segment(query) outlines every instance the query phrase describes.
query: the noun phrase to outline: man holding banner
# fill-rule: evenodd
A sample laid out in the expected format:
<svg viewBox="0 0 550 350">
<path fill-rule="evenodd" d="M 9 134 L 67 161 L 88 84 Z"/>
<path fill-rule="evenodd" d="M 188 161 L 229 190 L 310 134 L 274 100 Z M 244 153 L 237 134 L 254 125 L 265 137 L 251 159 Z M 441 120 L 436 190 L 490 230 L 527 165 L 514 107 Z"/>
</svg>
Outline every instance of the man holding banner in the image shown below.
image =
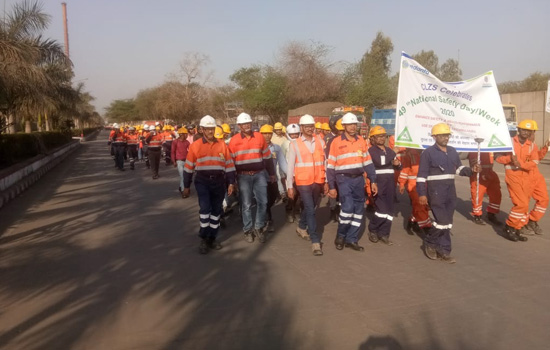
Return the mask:
<svg viewBox="0 0 550 350">
<path fill-rule="evenodd" d="M 425 253 L 428 258 L 433 260 L 440 259 L 448 263 L 454 263 L 457 261 L 449 255 L 451 251 L 451 243 L 450 232 L 453 222 L 453 216 L 456 204 L 456 191 L 454 179 L 455 175 L 466 176 L 471 176 L 472 172 L 471 168 L 463 166 L 455 149 L 447 144 L 451 134 L 450 126 L 444 123 L 440 123 L 433 126 L 431 133 L 436 143 L 421 154 L 417 182 L 417 189 L 420 205 L 425 205 L 429 204 L 434 216 L 432 227 L 425 230 L 426 235 L 424 245 Z M 481 167 L 477 163 L 473 168 L 473 172 L 480 172 Z"/>
</svg>

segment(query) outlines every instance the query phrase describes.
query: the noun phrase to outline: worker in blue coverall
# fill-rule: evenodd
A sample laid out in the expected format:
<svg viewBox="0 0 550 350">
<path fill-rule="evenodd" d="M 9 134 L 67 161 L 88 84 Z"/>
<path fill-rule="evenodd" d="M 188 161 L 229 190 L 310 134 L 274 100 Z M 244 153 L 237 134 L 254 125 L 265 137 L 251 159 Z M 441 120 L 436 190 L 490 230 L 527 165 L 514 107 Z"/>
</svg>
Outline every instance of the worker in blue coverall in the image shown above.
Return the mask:
<svg viewBox="0 0 550 350">
<path fill-rule="evenodd" d="M 447 145 L 451 134 L 450 126 L 444 123 L 433 125 L 431 133 L 436 143 L 427 148 L 420 157 L 419 169 L 417 177 L 417 189 L 420 205 L 429 205 L 434 217 L 432 227 L 425 229 L 424 250 L 427 257 L 433 260 L 439 259 L 451 264 L 457 262 L 450 254 L 452 248 L 450 233 L 453 223 L 453 214 L 455 210 L 456 200 L 455 175 L 470 177 L 472 172 L 480 172 L 481 168 L 478 163 L 471 168 L 462 165 L 456 149 Z"/>
<path fill-rule="evenodd" d="M 396 189 L 395 176 L 394 178 L 395 170 L 401 169 L 401 163 L 396 154 L 391 148 L 385 146 L 387 135 L 386 130 L 380 126 L 375 126 L 370 129 L 369 136 L 373 146 L 369 148 L 369 154 L 376 170 L 376 175 L 378 188 L 378 192 L 374 197 L 374 203 L 375 211 L 373 219 L 369 223 L 368 229 L 369 240 L 374 243 L 380 241 L 388 245 L 394 244 L 389 239 L 394 212 L 394 198 Z"/>
</svg>

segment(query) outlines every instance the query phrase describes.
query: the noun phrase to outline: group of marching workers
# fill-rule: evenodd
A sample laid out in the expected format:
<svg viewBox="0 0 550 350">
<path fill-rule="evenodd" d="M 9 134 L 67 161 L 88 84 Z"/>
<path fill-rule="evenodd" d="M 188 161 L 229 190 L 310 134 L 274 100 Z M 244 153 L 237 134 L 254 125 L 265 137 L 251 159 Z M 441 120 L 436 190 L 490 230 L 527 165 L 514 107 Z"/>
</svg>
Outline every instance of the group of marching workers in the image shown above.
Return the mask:
<svg viewBox="0 0 550 350">
<path fill-rule="evenodd" d="M 512 138 L 514 152 L 497 154 L 483 153 L 468 153 L 469 166 L 463 166 L 456 149 L 448 145 L 451 134 L 451 127 L 444 123 L 434 125 L 431 132 L 435 144 L 423 150 L 394 147 L 393 140 L 382 126 L 373 125 L 365 138 L 359 134 L 357 117 L 350 112 L 327 125 L 316 123 L 311 115 L 303 115 L 297 124 L 290 124 L 286 128 L 280 123 L 264 125 L 257 131 L 253 131 L 251 116 L 242 112 L 237 118 L 238 131 L 232 135 L 228 125 L 217 126 L 214 117 L 206 116 L 201 119 L 199 129 L 190 142 L 186 130 L 179 130 L 171 146 L 171 158 L 175 160 L 181 175 L 180 190 L 183 198 L 190 196 L 190 186 L 194 181 L 200 209 L 199 252 L 203 254 L 223 248 L 216 237 L 226 208 L 237 198 L 241 209 L 244 237 L 247 242 L 266 242 L 267 234 L 274 231 L 271 208 L 281 197 L 286 201 L 287 222 L 294 222 L 294 214 L 301 211 L 296 231 L 299 237 L 310 242 L 313 256 L 324 255 L 316 220 L 316 210 L 323 196 L 327 195 L 332 218 L 338 222 L 334 243 L 336 250 L 347 248 L 356 251 L 365 251 L 359 243 L 359 236 L 365 217 L 365 206 L 375 211 L 366 229 L 370 242 L 391 245 L 390 235 L 393 220 L 396 190 L 409 193 L 412 211 L 407 223 L 407 233 L 422 236 L 425 255 L 430 259 L 453 263 L 457 261 L 451 256 L 451 232 L 456 201 L 455 176 L 468 176 L 471 184 L 473 223 L 485 225 L 482 215 L 482 200 L 486 194 L 489 198 L 486 220 L 494 225 L 502 226 L 495 215 L 499 213 L 501 199 L 500 180 L 493 168 L 495 161 L 505 166 L 505 180 L 513 205 L 501 235 L 514 242 L 527 241 L 527 235 L 542 234 L 538 221 L 543 217 L 549 202 L 545 179 L 538 169 L 538 164 L 548 151 L 549 141 L 539 150 L 534 141 L 534 134 L 538 128 L 534 120 L 525 120 L 519 123 L 517 135 Z M 151 161 L 151 146 L 161 148 L 162 142 L 155 143 L 151 132 L 143 140 L 149 147 L 149 157 Z M 531 197 L 535 200 L 534 209 L 528 210 Z M 158 140 L 167 140 L 162 135 Z"/>
</svg>

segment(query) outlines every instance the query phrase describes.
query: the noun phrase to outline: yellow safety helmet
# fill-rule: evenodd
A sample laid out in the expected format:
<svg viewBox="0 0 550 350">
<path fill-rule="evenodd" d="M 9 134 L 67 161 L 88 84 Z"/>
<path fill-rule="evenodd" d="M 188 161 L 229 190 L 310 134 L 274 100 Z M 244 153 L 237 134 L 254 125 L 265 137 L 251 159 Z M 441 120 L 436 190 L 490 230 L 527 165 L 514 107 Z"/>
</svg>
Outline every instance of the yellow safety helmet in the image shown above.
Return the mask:
<svg viewBox="0 0 550 350">
<path fill-rule="evenodd" d="M 286 133 L 286 128 L 284 125 L 282 128 L 283 133 Z"/>
<path fill-rule="evenodd" d="M 344 128 L 342 124 L 342 119 L 339 119 L 336 123 L 335 127 L 336 127 L 337 130 L 342 131 L 344 130 Z"/>
<path fill-rule="evenodd" d="M 187 134 L 188 132 L 188 130 L 184 127 L 181 128 L 177 130 L 178 134 Z"/>
<path fill-rule="evenodd" d="M 321 122 L 316 122 L 315 125 L 315 129 L 321 129 L 322 125 Z"/>
<path fill-rule="evenodd" d="M 158 131 L 162 130 L 161 129 L 159 125 L 157 125 L 156 127 L 155 125 L 155 130 Z"/>
<path fill-rule="evenodd" d="M 125 131 L 124 127 L 120 127 L 120 130 L 119 128 L 120 132 L 124 132 Z"/>
<path fill-rule="evenodd" d="M 221 127 L 224 133 L 231 133 L 231 129 L 229 125 L 225 123 L 221 125 Z"/>
<path fill-rule="evenodd" d="M 385 134 L 387 133 L 385 129 L 381 126 L 377 125 L 371 128 L 369 132 L 369 137 L 373 137 L 372 136 Z"/>
<path fill-rule="evenodd" d="M 264 125 L 260 128 L 260 133 L 273 133 L 274 128 L 273 127 L 273 126 L 266 124 Z"/>
<path fill-rule="evenodd" d="M 518 124 L 517 128 L 520 129 L 522 129 L 536 131 L 538 130 L 538 126 L 535 120 L 523 120 Z"/>
<path fill-rule="evenodd" d="M 323 130 L 327 131 L 331 131 L 330 127 L 328 123 L 322 123 L 321 128 Z"/>
<path fill-rule="evenodd" d="M 432 136 L 436 135 L 451 134 L 451 129 L 449 125 L 445 123 L 439 123 L 435 125 L 434 125 L 431 132 Z"/>
<path fill-rule="evenodd" d="M 277 122 L 277 124 L 276 122 L 273 129 L 276 130 L 283 130 L 284 128 L 283 124 L 281 122 Z"/>
<path fill-rule="evenodd" d="M 217 139 L 223 139 L 224 133 L 223 134 L 223 129 L 220 127 L 215 127 L 214 133 L 214 137 Z"/>
</svg>

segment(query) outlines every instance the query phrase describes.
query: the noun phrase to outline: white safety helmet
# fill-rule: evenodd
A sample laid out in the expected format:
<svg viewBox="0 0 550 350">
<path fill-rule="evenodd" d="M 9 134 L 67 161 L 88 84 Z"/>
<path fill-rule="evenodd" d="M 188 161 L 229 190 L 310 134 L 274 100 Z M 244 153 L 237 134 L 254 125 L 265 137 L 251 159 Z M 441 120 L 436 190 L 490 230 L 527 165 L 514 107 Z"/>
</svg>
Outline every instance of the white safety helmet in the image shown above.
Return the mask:
<svg viewBox="0 0 550 350">
<path fill-rule="evenodd" d="M 145 124 L 143 127 L 144 132 L 145 131 L 149 131 L 149 125 Z"/>
<path fill-rule="evenodd" d="M 250 115 L 246 113 L 242 112 L 244 113 L 239 114 L 237 118 L 237 124 L 242 124 L 251 123 L 252 121 L 252 119 Z"/>
<path fill-rule="evenodd" d="M 293 134 L 300 133 L 300 127 L 296 124 L 290 124 L 289 126 L 288 124 L 286 131 L 287 129 L 287 134 Z"/>
<path fill-rule="evenodd" d="M 135 131 L 136 130 L 135 127 L 131 126 L 133 127 L 129 127 L 129 131 Z"/>
<path fill-rule="evenodd" d="M 199 126 L 202 127 L 216 127 L 216 122 L 215 120 L 212 116 L 208 115 L 207 115 L 202 118 L 201 118 Z"/>
<path fill-rule="evenodd" d="M 118 129 L 119 127 L 118 123 L 114 123 L 112 127 Z"/>
<path fill-rule="evenodd" d="M 356 116 L 352 113 L 348 112 L 342 118 L 342 124 L 354 124 L 358 123 L 358 120 Z"/>
<path fill-rule="evenodd" d="M 315 124 L 315 120 L 314 119 L 311 115 L 307 114 L 306 114 L 302 116 L 299 121 L 299 125 L 313 125 Z"/>
</svg>

